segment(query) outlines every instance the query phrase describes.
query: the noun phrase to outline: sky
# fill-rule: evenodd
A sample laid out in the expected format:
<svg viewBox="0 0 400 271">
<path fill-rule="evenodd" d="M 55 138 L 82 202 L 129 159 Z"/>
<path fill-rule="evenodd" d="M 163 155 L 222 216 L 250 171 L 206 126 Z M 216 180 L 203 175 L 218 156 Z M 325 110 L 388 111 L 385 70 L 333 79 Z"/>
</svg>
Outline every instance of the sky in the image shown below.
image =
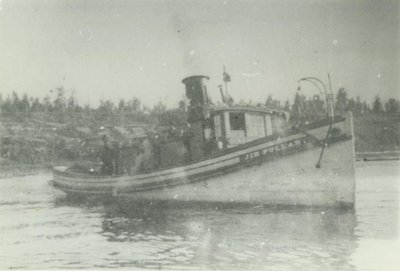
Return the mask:
<svg viewBox="0 0 400 271">
<path fill-rule="evenodd" d="M 296 91 L 299 79 L 303 77 L 316 77 L 328 84 L 328 72 L 331 76 L 333 91 L 344 86 L 352 97 L 360 96 L 370 102 L 377 93 L 384 99 L 391 97 L 399 98 L 400 89 L 399 80 L 399 22 L 400 6 L 397 0 L 370 1 L 354 0 L 339 1 L 291 0 L 235 0 L 168 1 L 54 0 L 13 0 L 0 0 L 0 92 L 4 97 L 14 91 L 42 98 L 46 95 L 53 95 L 50 90 L 63 86 L 69 96 L 72 92 L 81 104 L 97 105 L 100 100 L 109 99 L 115 101 L 137 97 L 144 103 L 151 106 L 161 101 L 173 108 L 184 95 L 184 87 L 180 80 L 187 76 L 200 74 L 209 76 L 208 91 L 215 102 L 220 100 L 218 85 L 222 84 L 222 70 L 224 65 L 232 80 L 228 87 L 230 95 L 237 100 L 263 102 L 269 94 L 280 100 L 292 99 Z M 308 82 L 301 83 L 304 94 L 313 95 L 319 92 L 317 88 Z"/>
</svg>

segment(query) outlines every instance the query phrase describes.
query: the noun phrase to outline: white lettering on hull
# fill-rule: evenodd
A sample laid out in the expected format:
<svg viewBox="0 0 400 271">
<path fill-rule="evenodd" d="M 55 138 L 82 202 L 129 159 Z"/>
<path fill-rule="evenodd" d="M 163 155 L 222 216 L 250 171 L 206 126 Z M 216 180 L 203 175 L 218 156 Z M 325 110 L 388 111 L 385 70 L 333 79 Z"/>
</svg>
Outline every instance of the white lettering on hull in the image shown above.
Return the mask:
<svg viewBox="0 0 400 271">
<path fill-rule="evenodd" d="M 266 148 L 248 153 L 240 157 L 242 161 L 246 161 L 254 159 L 281 151 L 287 151 L 303 145 L 308 142 L 306 137 L 301 139 L 298 139 L 282 143 Z"/>
</svg>

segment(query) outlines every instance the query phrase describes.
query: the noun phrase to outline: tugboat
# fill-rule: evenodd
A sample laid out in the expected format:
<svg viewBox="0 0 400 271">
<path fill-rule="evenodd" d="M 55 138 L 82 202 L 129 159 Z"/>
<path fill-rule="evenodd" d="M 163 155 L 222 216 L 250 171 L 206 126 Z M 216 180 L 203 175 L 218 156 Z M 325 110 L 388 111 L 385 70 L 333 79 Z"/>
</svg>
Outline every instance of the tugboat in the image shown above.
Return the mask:
<svg viewBox="0 0 400 271">
<path fill-rule="evenodd" d="M 288 126 L 288 113 L 267 107 L 234 106 L 230 97 L 220 89 L 224 104 L 215 105 L 209 100 L 206 84 L 210 77 L 195 74 L 182 80 L 189 103 L 187 115 L 189 134 L 172 143 L 152 144 L 154 140 L 150 136 L 141 138 L 142 143 L 150 147 L 150 151 L 142 151 L 142 159 L 131 159 L 132 167 L 128 170 L 121 170 L 116 174 L 112 172 L 101 174 L 74 171 L 71 167 L 58 166 L 53 169 L 52 185 L 68 194 L 82 197 L 117 198 L 127 198 L 140 201 L 146 200 L 155 201 L 227 202 L 275 205 L 354 207 L 355 193 L 355 158 L 353 125 L 351 112 L 344 116 L 333 116 L 333 101 L 325 100 L 326 108 L 331 107 L 325 119 L 295 126 Z M 151 166 L 144 170 L 139 170 L 138 163 Z"/>
</svg>

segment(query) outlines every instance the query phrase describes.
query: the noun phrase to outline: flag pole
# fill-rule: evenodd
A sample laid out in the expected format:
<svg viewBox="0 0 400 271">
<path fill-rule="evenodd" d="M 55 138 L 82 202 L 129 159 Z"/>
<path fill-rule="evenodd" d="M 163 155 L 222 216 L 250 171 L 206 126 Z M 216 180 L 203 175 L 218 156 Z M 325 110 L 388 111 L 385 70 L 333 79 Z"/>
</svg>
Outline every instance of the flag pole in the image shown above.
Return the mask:
<svg viewBox="0 0 400 271">
<path fill-rule="evenodd" d="M 335 113 L 334 108 L 335 108 L 334 101 L 334 96 L 332 90 L 331 78 L 329 72 L 328 74 L 328 78 L 330 93 L 330 98 L 331 96 L 330 103 L 330 112 L 329 112 L 332 118 L 332 121 L 334 121 L 334 117 Z"/>
<path fill-rule="evenodd" d="M 228 91 L 227 82 L 224 77 L 225 91 L 228 95 Z M 223 73 L 225 77 L 226 72 L 225 65 L 223 67 Z"/>
</svg>

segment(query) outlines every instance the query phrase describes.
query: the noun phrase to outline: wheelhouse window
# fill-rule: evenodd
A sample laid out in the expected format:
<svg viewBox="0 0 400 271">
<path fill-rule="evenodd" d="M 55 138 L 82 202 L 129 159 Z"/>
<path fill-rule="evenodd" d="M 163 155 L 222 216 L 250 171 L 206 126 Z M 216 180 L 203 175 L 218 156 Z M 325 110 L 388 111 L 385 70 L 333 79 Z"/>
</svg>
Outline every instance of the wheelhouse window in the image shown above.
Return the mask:
<svg viewBox="0 0 400 271">
<path fill-rule="evenodd" d="M 230 114 L 229 112 L 230 124 L 230 129 L 233 130 L 245 130 L 245 117 L 244 113 L 240 113 L 232 112 Z"/>
</svg>

